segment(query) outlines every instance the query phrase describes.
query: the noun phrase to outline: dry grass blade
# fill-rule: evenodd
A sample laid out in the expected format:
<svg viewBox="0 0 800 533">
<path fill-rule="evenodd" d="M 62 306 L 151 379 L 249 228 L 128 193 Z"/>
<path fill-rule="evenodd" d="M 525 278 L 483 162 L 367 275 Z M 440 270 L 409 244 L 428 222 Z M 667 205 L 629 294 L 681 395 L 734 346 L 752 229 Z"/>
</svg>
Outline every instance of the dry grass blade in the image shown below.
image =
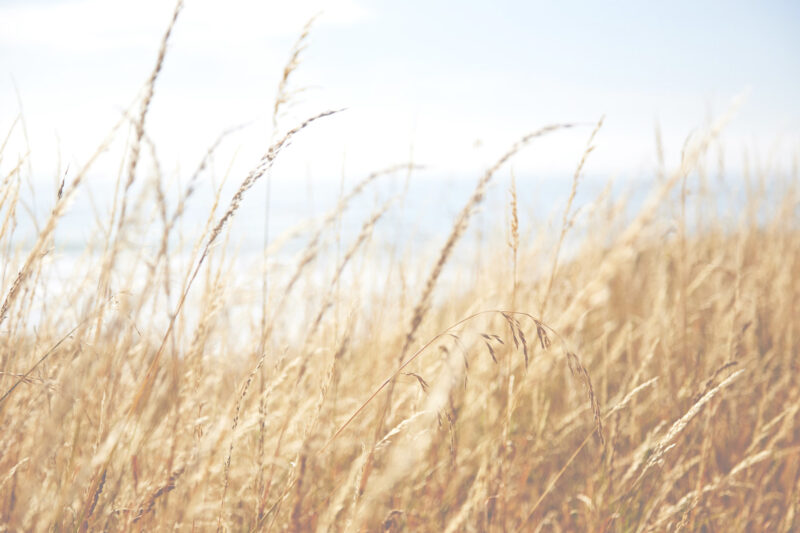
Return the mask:
<svg viewBox="0 0 800 533">
<path fill-rule="evenodd" d="M 571 214 L 573 202 L 577 194 L 578 184 L 584 167 L 589 155 L 595 148 L 593 144 L 595 138 L 602 126 L 606 116 L 602 116 L 597 123 L 588 140 L 583 154 L 573 176 L 571 191 L 566 204 L 562 217 L 562 225 L 553 258 L 550 274 L 541 307 L 541 314 L 544 315 L 550 295 L 557 270 L 560 253 L 567 233 L 574 223 L 575 214 Z"/>
<path fill-rule="evenodd" d="M 155 83 L 161 73 L 166 55 L 168 43 L 176 22 L 183 6 L 183 0 L 177 0 L 171 20 L 162 38 L 157 57 L 156 63 L 145 85 L 144 92 L 138 115 L 133 122 L 134 130 L 134 136 L 130 151 L 127 174 L 116 230 L 117 239 L 120 238 L 126 222 L 126 216 L 128 201 L 128 192 L 135 181 L 136 173 L 140 157 L 141 144 L 145 134 L 145 121 L 154 95 Z M 114 264 L 119 248 L 115 244 L 108 257 L 106 269 L 110 270 Z M 107 279 L 101 278 L 101 294 L 104 290 Z"/>
</svg>

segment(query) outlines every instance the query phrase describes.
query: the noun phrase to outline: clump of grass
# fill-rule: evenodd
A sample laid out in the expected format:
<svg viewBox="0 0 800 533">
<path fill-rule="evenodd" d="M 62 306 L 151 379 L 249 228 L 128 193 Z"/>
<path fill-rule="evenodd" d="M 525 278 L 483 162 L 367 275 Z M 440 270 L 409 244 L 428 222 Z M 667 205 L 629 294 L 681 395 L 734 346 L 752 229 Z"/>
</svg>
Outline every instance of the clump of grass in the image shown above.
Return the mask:
<svg viewBox="0 0 800 533">
<path fill-rule="evenodd" d="M 293 265 L 271 265 L 249 278 L 237 266 L 231 224 L 247 194 L 261 183 L 290 141 L 332 112 L 324 112 L 279 135 L 225 204 L 219 187 L 211 195 L 208 216 L 187 239 L 195 247 L 188 256 L 172 244 L 190 201 L 202 201 L 200 182 L 213 171 L 209 162 L 227 131 L 210 148 L 174 199 L 147 133 L 147 120 L 179 2 L 133 120 L 123 118 L 84 166 L 57 184 L 51 210 L 28 245 L 19 244 L 14 233 L 22 210 L 27 154 L 8 154 L 8 136 L 19 135 L 16 118 L 0 148 L 0 284 L 0 530 L 138 530 L 145 529 L 362 531 L 553 531 L 798 530 L 800 388 L 795 378 L 800 339 L 797 303 L 800 293 L 800 245 L 798 173 L 753 175 L 753 180 L 771 180 L 772 191 L 751 194 L 734 224 L 704 210 L 716 192 L 686 193 L 693 178 L 701 178 L 727 116 L 692 138 L 671 173 L 659 138 L 660 161 L 649 202 L 632 206 L 608 192 L 580 210 L 573 204 L 603 120 L 596 125 L 577 165 L 558 233 L 524 217 L 523 175 L 512 175 L 507 222 L 489 210 L 498 238 L 471 242 L 466 231 L 498 170 L 533 139 L 569 125 L 548 126 L 524 137 L 483 173 L 434 254 L 419 245 L 403 256 L 383 256 L 380 226 L 400 204 L 394 196 L 380 200 L 351 235 L 343 229 L 341 254 L 325 254 L 334 224 L 377 179 L 420 167 L 405 162 L 364 177 L 304 234 L 308 244 Z M 56 249 L 54 235 L 97 158 L 126 123 L 132 128 L 132 144 L 121 166 L 119 194 L 93 248 L 77 259 Z M 459 245 L 490 261 L 494 268 L 470 270 L 469 283 L 463 284 L 453 260 Z M 292 94 L 286 83 L 308 38 L 308 25 L 292 52 L 275 105 L 276 118 Z M 251 298 L 268 276 L 279 298 Z M 151 255 L 122 235 L 152 236 Z M 75 270 L 53 289 L 55 270 L 73 265 Z M 535 247 L 527 235 L 541 235 L 554 249 Z M 402 209 L 415 210 L 414 196 L 403 198 Z M 128 216 L 144 205 L 152 218 Z M 143 184 L 147 192 L 136 201 L 135 188 Z M 698 212 L 707 223 L 690 224 Z M 141 180 L 151 162 L 151 181 Z"/>
</svg>

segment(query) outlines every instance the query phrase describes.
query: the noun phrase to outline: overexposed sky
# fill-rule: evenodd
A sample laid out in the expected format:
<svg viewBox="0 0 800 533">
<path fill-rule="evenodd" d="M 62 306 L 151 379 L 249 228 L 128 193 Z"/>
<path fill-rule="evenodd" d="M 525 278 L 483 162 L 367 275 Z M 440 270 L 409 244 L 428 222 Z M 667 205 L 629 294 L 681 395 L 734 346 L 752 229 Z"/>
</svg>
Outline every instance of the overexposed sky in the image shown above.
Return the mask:
<svg viewBox="0 0 800 533">
<path fill-rule="evenodd" d="M 594 123 L 603 113 L 607 117 L 587 172 L 600 175 L 647 176 L 655 166 L 654 125 L 661 124 L 667 156 L 674 165 L 686 136 L 709 117 L 724 113 L 733 98 L 746 91 L 748 98 L 724 136 L 729 167 L 736 168 L 742 147 L 782 161 L 798 152 L 800 133 L 800 4 L 793 2 L 541 2 L 304 1 L 187 0 L 174 32 L 146 126 L 157 147 L 163 168 L 188 173 L 220 131 L 244 122 L 253 123 L 226 142 L 217 161 L 225 167 L 235 153 L 234 174 L 243 174 L 265 149 L 271 126 L 270 115 L 279 77 L 292 45 L 308 18 L 320 11 L 292 86 L 303 90 L 280 124 L 283 130 L 321 110 L 344 107 L 348 110 L 306 131 L 283 157 L 280 173 L 323 179 L 361 173 L 413 158 L 445 175 L 476 176 L 520 136 L 551 122 L 582 122 L 587 126 L 540 141 L 516 159 L 515 168 L 535 174 L 570 175 Z M 174 4 L 164 0 L 5 0 L 0 3 L 0 135 L 4 135 L 22 109 L 36 178 L 52 180 L 58 160 L 77 166 L 88 157 L 123 110 L 133 102 L 151 70 Z M 115 173 L 120 159 L 111 155 L 97 165 L 96 174 Z M 25 150 L 16 135 L 5 156 Z"/>
</svg>

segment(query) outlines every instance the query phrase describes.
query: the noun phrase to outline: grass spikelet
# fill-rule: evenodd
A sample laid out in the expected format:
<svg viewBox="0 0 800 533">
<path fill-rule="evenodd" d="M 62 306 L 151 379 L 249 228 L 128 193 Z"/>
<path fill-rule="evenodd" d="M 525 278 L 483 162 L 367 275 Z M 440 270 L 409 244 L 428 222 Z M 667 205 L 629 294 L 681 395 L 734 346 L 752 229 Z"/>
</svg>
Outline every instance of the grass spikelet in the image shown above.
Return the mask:
<svg viewBox="0 0 800 533">
<path fill-rule="evenodd" d="M 284 67 L 274 103 L 272 116 L 273 128 L 277 129 L 281 109 L 287 105 L 292 100 L 293 94 L 299 91 L 289 91 L 289 82 L 291 75 L 300 65 L 300 57 L 302 53 L 307 47 L 307 42 L 311 32 L 311 29 L 318 15 L 315 15 L 309 19 L 302 29 L 301 33 L 293 45 L 289 55 L 289 59 Z"/>
<path fill-rule="evenodd" d="M 485 344 L 492 359 L 495 364 L 497 364 L 497 358 L 494 349 L 489 341 L 486 341 Z"/>
<path fill-rule="evenodd" d="M 639 392 L 653 385 L 659 380 L 655 377 L 633 388 L 622 400 L 606 413 L 606 418 L 625 408 Z"/>
<path fill-rule="evenodd" d="M 229 480 L 230 468 L 236 434 L 236 430 L 238 426 L 242 403 L 253 380 L 260 370 L 266 357 L 266 353 L 259 358 L 255 367 L 248 376 L 241 389 L 241 392 L 235 406 L 234 415 L 231 428 L 231 439 L 224 465 L 223 482 L 223 488 L 222 495 L 220 499 L 220 507 L 218 519 L 218 531 L 221 527 L 222 513 L 224 509 L 225 499 L 229 484 Z"/>
<path fill-rule="evenodd" d="M 661 462 L 666 452 L 675 446 L 674 442 L 676 438 L 686 427 L 689 423 L 715 395 L 723 389 L 731 384 L 740 376 L 744 373 L 745 369 L 740 369 L 729 376 L 718 385 L 706 393 L 696 402 L 691 407 L 681 418 L 674 422 L 666 434 L 657 444 L 655 448 L 645 464 L 642 472 L 634 484 L 634 486 L 639 484 L 644 477 L 650 470 Z"/>
<path fill-rule="evenodd" d="M 573 376 L 578 377 L 582 382 L 586 390 L 594 417 L 596 428 L 596 434 L 602 445 L 606 444 L 603 432 L 603 426 L 599 403 L 596 398 L 593 386 L 588 372 L 585 367 L 581 364 L 580 360 L 574 352 L 567 352 L 567 359 L 569 368 Z"/>
<path fill-rule="evenodd" d="M 176 488 L 176 482 L 185 471 L 185 467 L 181 467 L 170 474 L 170 475 L 166 483 L 153 491 L 148 497 L 139 507 L 137 514 L 133 518 L 132 523 L 136 523 L 142 519 L 147 514 L 152 512 L 158 499 L 172 491 Z"/>
<path fill-rule="evenodd" d="M 375 447 L 377 451 L 387 446 L 391 441 L 391 439 L 403 431 L 403 429 L 410 425 L 418 418 L 429 413 L 426 411 L 420 411 L 409 418 L 402 421 L 395 427 L 390 430 L 378 443 Z M 409 372 L 408 375 L 412 375 L 418 379 L 423 390 L 427 390 L 428 386 L 420 376 Z"/>
<path fill-rule="evenodd" d="M 518 204 L 517 197 L 516 181 L 514 173 L 512 168 L 511 175 L 511 181 L 509 191 L 509 195 L 510 199 L 509 203 L 510 213 L 509 234 L 508 245 L 512 253 L 512 276 L 513 280 L 512 287 L 512 309 L 516 309 L 516 300 L 518 280 L 517 270 L 518 254 L 520 244 L 519 229 Z"/>
<path fill-rule="evenodd" d="M 508 312 L 501 312 L 501 315 L 505 320 L 510 329 L 515 348 L 518 349 L 522 346 L 525 363 L 525 368 L 527 369 L 529 365 L 529 355 L 527 339 L 526 339 L 524 331 L 519 322 L 519 320 Z M 539 328 L 539 322 L 535 321 L 537 325 L 537 333 Z"/>
<path fill-rule="evenodd" d="M 92 492 L 92 497 L 84 518 L 83 521 L 82 531 L 88 531 L 90 526 L 89 521 L 93 514 L 97 505 L 100 496 L 104 488 L 106 480 L 107 470 L 103 469 L 102 473 L 98 476 L 94 485 L 96 487 Z"/>
<path fill-rule="evenodd" d="M 430 385 L 425 381 L 423 377 L 416 373 L 412 372 L 404 372 L 403 375 L 407 375 L 416 378 L 423 392 L 426 393 L 430 390 Z"/>
<path fill-rule="evenodd" d="M 715 370 L 712 376 L 708 378 L 704 384 L 703 389 L 696 394 L 693 398 L 692 402 L 697 403 L 714 385 L 719 376 L 725 371 L 737 365 L 739 363 L 736 361 L 730 361 L 725 363 L 721 366 Z"/>
<path fill-rule="evenodd" d="M 545 350 L 549 349 L 551 342 L 547 334 L 547 332 L 542 323 L 537 321 L 536 326 L 537 337 L 539 338 L 540 344 L 542 349 Z"/>
<path fill-rule="evenodd" d="M 528 344 L 523 329 L 518 325 L 517 329 L 520 340 L 522 346 L 525 363 L 526 370 L 529 364 L 529 357 Z"/>
<path fill-rule="evenodd" d="M 201 264 L 209 249 L 214 243 L 231 218 L 238 209 L 246 193 L 272 166 L 277 156 L 283 148 L 289 145 L 293 137 L 312 123 L 323 118 L 336 114 L 343 110 L 328 110 L 320 113 L 307 119 L 297 126 L 287 131 L 281 139 L 271 145 L 255 167 L 245 178 L 232 198 L 227 210 L 219 220 L 210 235 L 199 262 Z"/>
</svg>

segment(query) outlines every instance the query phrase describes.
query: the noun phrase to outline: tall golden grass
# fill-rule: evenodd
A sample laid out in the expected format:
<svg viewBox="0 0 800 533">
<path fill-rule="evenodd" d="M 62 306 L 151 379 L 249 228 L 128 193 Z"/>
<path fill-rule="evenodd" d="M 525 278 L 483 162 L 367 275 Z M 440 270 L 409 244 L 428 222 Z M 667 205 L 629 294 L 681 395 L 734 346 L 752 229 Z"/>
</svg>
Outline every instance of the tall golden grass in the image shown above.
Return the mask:
<svg viewBox="0 0 800 533">
<path fill-rule="evenodd" d="M 179 260 L 174 236 L 218 140 L 170 208 L 162 175 L 140 151 L 148 141 L 146 121 L 179 2 L 131 127 L 134 134 L 99 250 L 88 250 L 56 296 L 47 278 L 62 258 L 54 248 L 54 233 L 107 139 L 69 183 L 61 183 L 51 212 L 32 243 L 23 248 L 14 239 L 26 166 L 13 164 L 2 177 L 0 243 L 4 262 L 0 322 L 0 530 L 529 531 L 794 531 L 800 527 L 800 382 L 797 378 L 800 337 L 800 243 L 797 174 L 764 173 L 748 178 L 748 198 L 735 218 L 714 212 L 706 161 L 725 120 L 692 139 L 672 172 L 661 170 L 649 199 L 631 217 L 626 202 L 604 193 L 577 215 L 573 205 L 583 169 L 603 131 L 599 121 L 578 164 L 559 228 L 522 227 L 518 211 L 526 206 L 512 179 L 506 227 L 478 243 L 469 242 L 467 229 L 491 182 L 504 178 L 508 160 L 538 137 L 569 125 L 547 126 L 522 137 L 486 171 L 476 169 L 477 185 L 435 254 L 409 253 L 375 274 L 374 230 L 382 217 L 399 204 L 392 198 L 365 220 L 321 285 L 309 273 L 351 202 L 387 173 L 416 171 L 406 163 L 366 176 L 309 234 L 309 245 L 293 269 L 266 269 L 252 280 L 237 279 L 224 239 L 244 197 L 292 139 L 331 113 L 326 111 L 280 134 L 277 130 L 279 111 L 291 98 L 287 83 L 311 28 L 306 26 L 285 70 L 275 105 L 275 140 L 227 204 L 218 192 L 205 226 L 185 237 L 195 242 L 189 261 Z M 140 202 L 159 214 L 150 223 L 131 216 L 134 180 L 153 175 Z M 476 247 L 476 264 L 466 275 L 447 269 L 460 242 Z M 154 254 L 136 248 L 126 236 L 147 231 L 160 235 Z M 249 321 L 229 310 L 242 304 L 250 310 Z M 241 299 L 243 285 L 263 297 Z M 403 199 L 404 209 L 414 210 L 414 197 Z"/>
</svg>

